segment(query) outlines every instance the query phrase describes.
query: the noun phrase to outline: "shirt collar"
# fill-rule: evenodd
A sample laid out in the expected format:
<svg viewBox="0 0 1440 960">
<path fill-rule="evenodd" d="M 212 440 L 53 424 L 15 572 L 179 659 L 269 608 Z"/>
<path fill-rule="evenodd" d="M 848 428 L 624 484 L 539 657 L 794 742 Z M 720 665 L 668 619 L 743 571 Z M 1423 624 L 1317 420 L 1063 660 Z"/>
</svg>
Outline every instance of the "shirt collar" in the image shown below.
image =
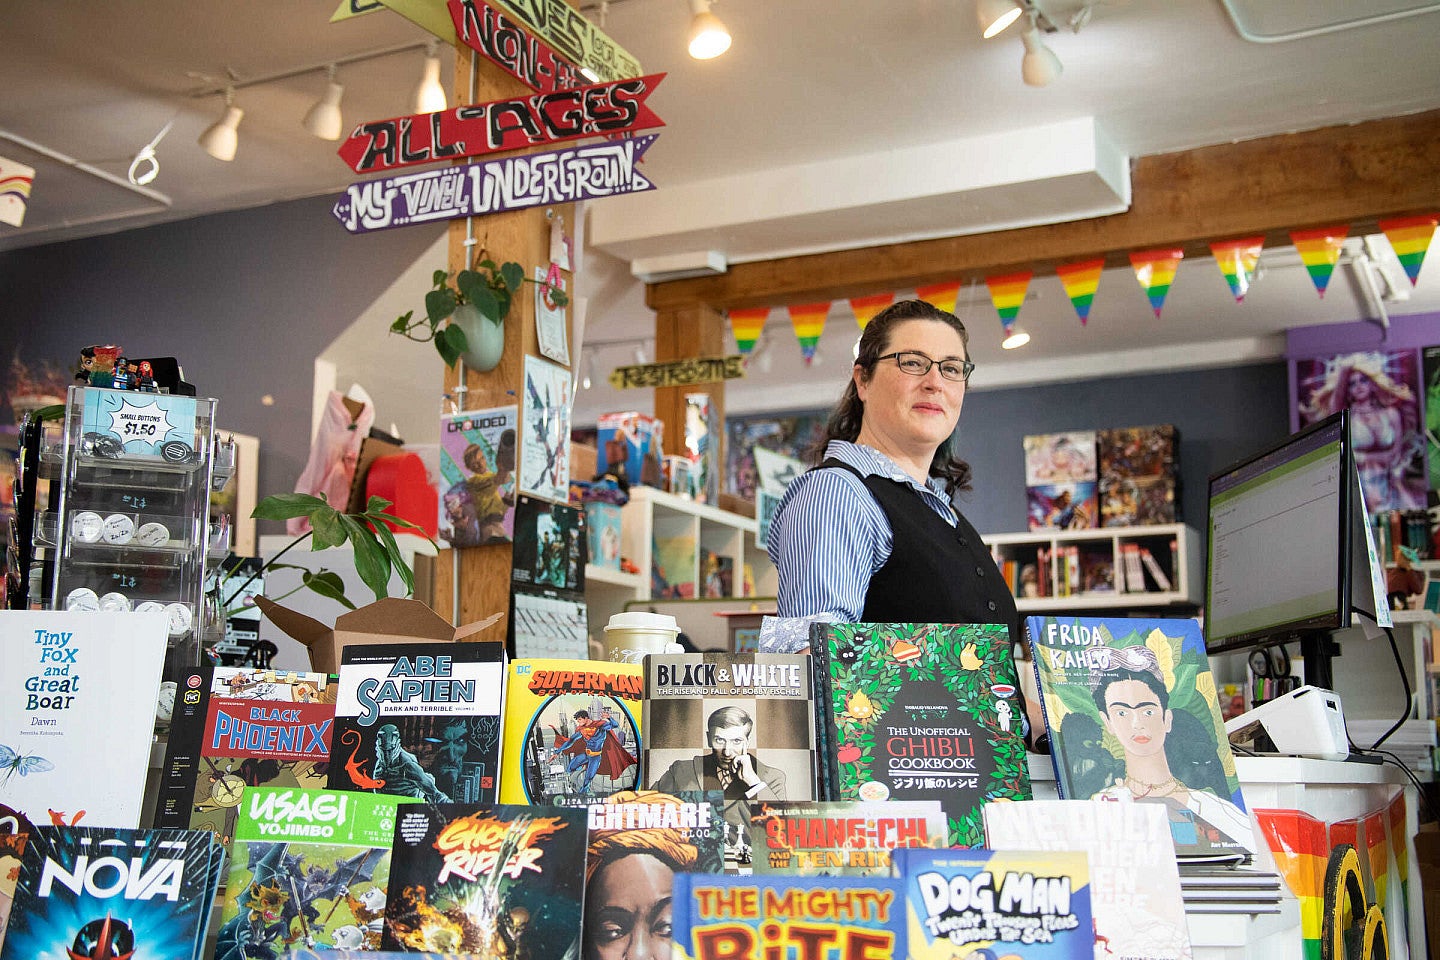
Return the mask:
<svg viewBox="0 0 1440 960">
<path fill-rule="evenodd" d="M 929 492 L 948 502 L 943 483 L 939 478 L 929 477 L 922 485 L 897 465 L 891 458 L 870 446 L 842 440 L 831 440 L 826 449 L 826 456 L 836 458 L 859 470 L 863 473 L 879 475 L 895 481 L 907 484 L 923 492 Z"/>
</svg>

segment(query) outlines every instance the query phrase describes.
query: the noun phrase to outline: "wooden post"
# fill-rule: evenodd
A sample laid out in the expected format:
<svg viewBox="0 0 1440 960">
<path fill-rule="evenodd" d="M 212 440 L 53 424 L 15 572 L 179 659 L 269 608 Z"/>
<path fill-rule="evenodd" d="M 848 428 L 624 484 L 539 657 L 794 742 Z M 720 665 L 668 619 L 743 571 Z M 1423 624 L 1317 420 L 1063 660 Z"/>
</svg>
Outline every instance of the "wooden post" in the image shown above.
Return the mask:
<svg viewBox="0 0 1440 960">
<path fill-rule="evenodd" d="M 657 311 L 656 319 L 656 361 L 666 361 L 700 357 L 719 357 L 725 354 L 725 315 L 704 304 L 693 304 L 685 307 Z M 655 389 L 655 415 L 664 425 L 664 452 L 669 455 L 684 455 L 685 393 L 707 393 L 710 397 L 720 429 L 715 441 L 716 469 L 724 471 L 724 406 L 725 384 L 724 380 L 687 387 L 660 387 Z"/>
<path fill-rule="evenodd" d="M 532 280 L 536 265 L 549 267 L 549 212 L 565 218 L 567 229 L 573 229 L 573 205 L 550 206 L 473 218 L 471 230 L 477 243 L 466 247 L 467 223 L 464 219 L 453 221 L 449 231 L 448 269 L 453 273 L 466 268 L 478 259 L 519 262 Z M 509 543 L 459 549 L 458 579 L 453 554 L 458 551 L 444 551 L 437 563 L 435 607 L 449 619 L 459 603 L 457 625 L 475 621 L 502 610 L 507 614 L 501 624 L 476 639 L 502 638 L 508 615 L 512 553 Z M 527 283 L 514 298 L 505 323 L 505 348 L 499 365 L 487 374 L 466 370 L 465 408 L 476 409 L 515 404 L 523 410 L 524 356 L 540 356 L 535 325 L 534 285 Z M 528 94 L 527 88 L 462 45 L 456 51 L 455 102 L 480 102 Z M 459 382 L 457 368 L 445 369 L 444 391 L 453 396 Z M 520 455 L 529 439 L 529 424 L 520 423 L 517 480 Z M 471 63 L 478 59 L 475 93 L 471 96 Z M 572 277 L 564 273 L 567 290 L 573 290 Z M 570 315 L 567 307 L 567 340 Z"/>
</svg>

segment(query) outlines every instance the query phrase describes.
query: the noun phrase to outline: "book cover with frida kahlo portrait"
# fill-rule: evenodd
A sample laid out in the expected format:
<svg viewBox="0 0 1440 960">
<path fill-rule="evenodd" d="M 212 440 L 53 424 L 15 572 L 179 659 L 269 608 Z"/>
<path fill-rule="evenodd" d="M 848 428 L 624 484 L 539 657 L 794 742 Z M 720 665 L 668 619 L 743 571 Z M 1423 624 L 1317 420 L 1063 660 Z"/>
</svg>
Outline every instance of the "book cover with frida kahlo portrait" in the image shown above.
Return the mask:
<svg viewBox="0 0 1440 960">
<path fill-rule="evenodd" d="M 1199 624 L 1189 619 L 1079 618 L 1030 617 L 1027 624 L 1059 793 L 1065 798 L 1163 803 L 1168 811 L 1176 852 L 1180 857 L 1247 858 L 1257 851 L 1253 831 L 1243 800 Z"/>
<path fill-rule="evenodd" d="M 831 624 L 814 627 L 812 650 L 818 688 L 826 698 L 828 778 L 831 798 L 845 800 L 940 800 L 948 821 L 947 846 L 979 846 L 982 840 L 981 806 L 996 799 L 1027 800 L 1032 796 L 1022 735 L 1024 710 L 1006 625 L 873 624 Z"/>
</svg>

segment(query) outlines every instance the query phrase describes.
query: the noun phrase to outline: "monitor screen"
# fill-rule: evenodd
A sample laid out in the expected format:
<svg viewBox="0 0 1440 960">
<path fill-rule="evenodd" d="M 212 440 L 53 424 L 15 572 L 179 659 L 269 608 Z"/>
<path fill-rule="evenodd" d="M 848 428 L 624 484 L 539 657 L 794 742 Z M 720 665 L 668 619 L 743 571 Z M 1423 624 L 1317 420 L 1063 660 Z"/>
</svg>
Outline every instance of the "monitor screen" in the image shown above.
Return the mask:
<svg viewBox="0 0 1440 960">
<path fill-rule="evenodd" d="M 1280 639 L 1303 630 L 1339 629 L 1350 625 L 1351 475 L 1349 426 L 1344 410 L 1289 437 L 1276 446 L 1212 476 L 1209 482 L 1208 566 L 1205 612 L 1207 648 L 1212 653 Z"/>
</svg>

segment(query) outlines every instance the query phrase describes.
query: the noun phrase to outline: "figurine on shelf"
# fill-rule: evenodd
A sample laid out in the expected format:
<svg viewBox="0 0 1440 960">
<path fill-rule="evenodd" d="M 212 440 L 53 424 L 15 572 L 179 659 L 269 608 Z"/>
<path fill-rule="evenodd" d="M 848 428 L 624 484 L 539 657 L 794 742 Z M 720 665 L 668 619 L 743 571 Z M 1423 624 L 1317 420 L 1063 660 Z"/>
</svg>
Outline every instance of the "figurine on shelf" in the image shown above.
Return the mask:
<svg viewBox="0 0 1440 960">
<path fill-rule="evenodd" d="M 153 374 L 153 368 L 151 362 L 146 359 L 139 362 L 134 384 L 134 389 L 141 392 L 159 393 L 159 388 Z"/>
<path fill-rule="evenodd" d="M 115 345 L 92 345 L 82 349 L 77 363 L 75 377 L 76 382 L 99 387 L 110 387 L 121 348 Z"/>
<path fill-rule="evenodd" d="M 115 363 L 112 376 L 112 388 L 119 390 L 127 390 L 132 389 L 133 381 L 127 358 L 120 356 Z"/>
</svg>

